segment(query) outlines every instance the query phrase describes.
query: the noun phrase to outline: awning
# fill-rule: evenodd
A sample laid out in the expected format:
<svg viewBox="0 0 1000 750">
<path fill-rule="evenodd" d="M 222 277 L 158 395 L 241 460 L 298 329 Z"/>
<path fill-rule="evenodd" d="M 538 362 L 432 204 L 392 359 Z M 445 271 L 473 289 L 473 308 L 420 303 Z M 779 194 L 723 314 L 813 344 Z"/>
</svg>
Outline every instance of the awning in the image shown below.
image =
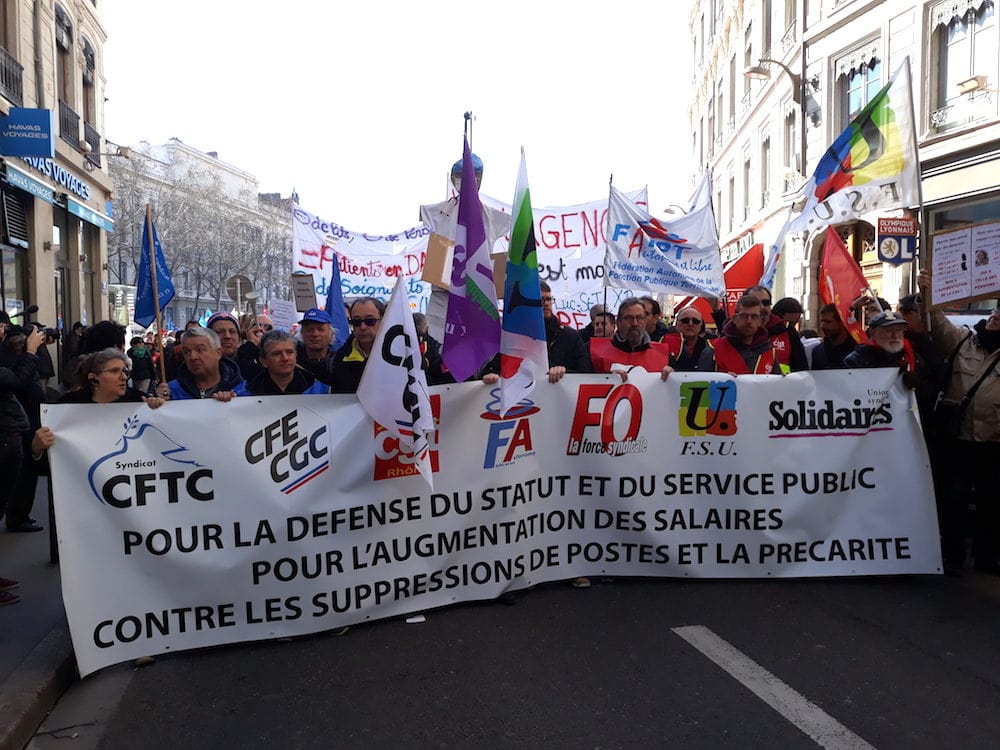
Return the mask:
<svg viewBox="0 0 1000 750">
<path fill-rule="evenodd" d="M 113 232 L 114 228 L 114 221 L 109 217 L 67 196 L 66 200 L 67 206 L 67 210 L 72 214 L 108 232 Z"/>
<path fill-rule="evenodd" d="M 54 203 L 55 199 L 55 192 L 53 188 L 42 182 L 36 179 L 29 174 L 15 167 L 8 161 L 5 162 L 6 172 L 6 178 L 9 184 L 50 203 Z"/>
</svg>

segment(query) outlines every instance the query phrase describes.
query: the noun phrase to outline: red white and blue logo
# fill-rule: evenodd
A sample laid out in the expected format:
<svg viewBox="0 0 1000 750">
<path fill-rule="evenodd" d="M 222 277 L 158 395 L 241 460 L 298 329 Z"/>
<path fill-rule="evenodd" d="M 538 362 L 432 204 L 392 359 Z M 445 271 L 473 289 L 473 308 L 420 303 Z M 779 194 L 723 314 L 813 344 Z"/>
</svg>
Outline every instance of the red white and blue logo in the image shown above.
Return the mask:
<svg viewBox="0 0 1000 750">
<path fill-rule="evenodd" d="M 483 467 L 489 469 L 510 465 L 521 459 L 536 454 L 533 446 L 530 421 L 527 417 L 540 412 L 540 408 L 527 398 L 508 410 L 505 415 L 500 415 L 500 388 L 495 388 L 490 393 L 492 400 L 486 404 L 486 410 L 479 417 L 489 423 L 489 429 Z"/>
</svg>

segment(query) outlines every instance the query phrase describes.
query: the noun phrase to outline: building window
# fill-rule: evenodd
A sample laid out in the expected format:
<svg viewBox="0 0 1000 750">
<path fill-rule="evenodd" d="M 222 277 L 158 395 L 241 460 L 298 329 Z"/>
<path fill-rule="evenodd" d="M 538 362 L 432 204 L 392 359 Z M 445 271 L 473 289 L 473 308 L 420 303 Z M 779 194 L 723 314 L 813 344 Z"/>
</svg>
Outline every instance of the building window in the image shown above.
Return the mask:
<svg viewBox="0 0 1000 750">
<path fill-rule="evenodd" d="M 796 149 L 797 148 L 796 129 L 796 116 L 794 112 L 789 112 L 784 119 L 784 165 L 787 171 L 793 171 L 801 172 Z"/>
<path fill-rule="evenodd" d="M 717 114 L 718 112 L 716 137 L 720 144 L 724 129 L 723 124 L 724 124 L 723 93 L 723 85 L 721 79 L 717 84 Z"/>
<path fill-rule="evenodd" d="M 937 77 L 931 114 L 931 125 L 939 130 L 960 126 L 974 121 L 997 116 L 998 51 L 1000 39 L 992 0 L 968 0 L 964 3 L 940 4 L 932 9 L 933 37 L 938 64 L 935 68 Z"/>
<path fill-rule="evenodd" d="M 744 155 L 742 188 L 743 196 L 743 207 L 742 218 L 745 220 L 749 214 L 750 202 L 751 168 L 751 161 L 748 153 Z"/>
<path fill-rule="evenodd" d="M 728 217 L 728 230 L 733 231 L 735 224 L 735 178 L 731 173 L 728 180 L 728 209 L 727 213 Z"/>
<path fill-rule="evenodd" d="M 72 76 L 73 64 L 71 52 L 73 45 L 73 28 L 72 23 L 67 13 L 60 5 L 55 4 L 55 37 L 57 49 L 57 77 L 58 97 L 65 102 L 72 102 Z"/>
<path fill-rule="evenodd" d="M 761 141 L 760 160 L 760 183 L 761 205 L 765 206 L 769 203 L 770 185 L 770 162 L 771 158 L 770 151 L 770 136 L 764 136 Z"/>
<path fill-rule="evenodd" d="M 745 32 L 744 45 L 744 69 L 748 68 L 754 65 L 752 43 L 752 26 L 749 24 Z M 747 95 L 750 91 L 751 78 L 744 76 L 744 95 Z"/>
<path fill-rule="evenodd" d="M 847 72 L 845 76 L 841 78 L 842 104 L 841 128 L 846 127 L 876 95 L 882 87 L 882 68 L 881 61 L 877 58 L 872 58 Z"/>
<path fill-rule="evenodd" d="M 95 83 L 96 79 L 96 56 L 94 48 L 85 37 L 82 41 L 83 49 L 84 64 L 82 75 L 84 98 L 84 121 L 90 124 L 97 123 Z"/>
<path fill-rule="evenodd" d="M 10 315 L 22 311 L 27 305 L 26 295 L 27 291 L 26 275 L 27 271 L 26 253 L 22 250 L 8 246 L 0 246 L 0 289 L 3 299 L 3 309 Z"/>
<path fill-rule="evenodd" d="M 764 0 L 762 4 L 763 17 L 762 36 L 762 48 L 763 52 L 762 57 L 768 58 L 771 57 L 772 39 L 772 22 L 773 10 L 771 0 Z"/>
</svg>

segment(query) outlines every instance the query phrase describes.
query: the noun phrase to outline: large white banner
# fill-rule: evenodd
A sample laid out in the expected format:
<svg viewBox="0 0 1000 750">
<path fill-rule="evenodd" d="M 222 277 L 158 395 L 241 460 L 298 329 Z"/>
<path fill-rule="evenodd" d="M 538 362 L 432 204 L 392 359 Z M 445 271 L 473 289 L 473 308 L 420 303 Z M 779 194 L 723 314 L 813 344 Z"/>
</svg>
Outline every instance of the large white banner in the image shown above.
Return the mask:
<svg viewBox="0 0 1000 750">
<path fill-rule="evenodd" d="M 396 234 L 376 235 L 352 231 L 335 222 L 329 221 L 296 206 L 292 212 L 293 237 L 292 256 L 292 272 L 306 272 L 313 276 L 318 304 L 322 307 L 325 302 L 335 260 L 339 258 L 343 299 L 371 296 L 387 302 L 399 278 L 406 277 L 408 302 L 413 311 L 426 312 L 431 285 L 419 280 L 426 258 L 427 239 L 431 230 L 423 226 L 411 227 Z"/>
<path fill-rule="evenodd" d="M 427 242 L 431 229 L 427 226 L 415 226 L 393 235 L 376 235 L 356 232 L 298 207 L 293 207 L 293 271 L 312 273 L 318 302 L 322 306 L 326 297 L 336 252 L 339 260 L 344 299 L 371 296 L 387 301 L 398 279 L 406 276 L 408 300 L 412 310 L 426 313 L 431 286 L 419 280 L 426 260 Z M 601 199 L 572 206 L 533 209 L 541 279 L 549 282 L 556 297 L 555 312 L 563 323 L 574 328 L 582 328 L 590 322 L 589 311 L 594 304 L 605 304 L 615 313 L 621 301 L 635 295 L 629 289 L 604 289 L 605 234 L 609 201 Z M 511 205 L 482 194 L 480 202 L 492 209 L 509 214 Z M 624 194 L 636 205 L 646 207 L 648 194 L 644 189 Z M 503 236 L 497 243 L 496 251 L 505 251 L 510 237 Z"/>
<path fill-rule="evenodd" d="M 517 413 L 498 417 L 499 390 L 476 382 L 433 388 L 431 399 L 437 429 L 432 442 L 433 492 L 389 433 L 371 422 L 351 396 L 242 397 L 226 404 L 208 400 L 169 403 L 156 411 L 139 404 L 44 406 L 44 420 L 58 435 L 51 457 L 65 605 L 81 674 L 144 655 L 230 642 L 298 635 L 463 601 L 496 597 L 500 592 L 578 576 L 775 577 L 926 573 L 940 572 L 938 533 L 928 464 L 913 401 L 892 370 L 792 374 L 786 377 L 673 374 L 667 382 L 634 370 L 626 384 L 609 375 L 569 376 L 557 385 L 541 384 Z"/>
</svg>

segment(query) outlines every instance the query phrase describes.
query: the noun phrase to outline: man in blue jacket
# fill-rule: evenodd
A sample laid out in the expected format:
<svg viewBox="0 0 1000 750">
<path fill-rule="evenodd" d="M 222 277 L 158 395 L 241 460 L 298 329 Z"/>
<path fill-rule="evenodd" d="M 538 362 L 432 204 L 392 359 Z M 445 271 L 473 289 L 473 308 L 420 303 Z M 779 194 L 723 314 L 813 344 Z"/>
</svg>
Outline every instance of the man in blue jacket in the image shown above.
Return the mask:
<svg viewBox="0 0 1000 750">
<path fill-rule="evenodd" d="M 215 332 L 209 329 L 199 327 L 186 330 L 181 339 L 183 361 L 177 371 L 176 378 L 168 384 L 170 399 L 189 399 L 212 398 L 223 402 L 231 400 L 236 394 L 236 390 L 244 383 L 239 367 L 234 361 L 223 356 L 219 337 Z"/>
</svg>

